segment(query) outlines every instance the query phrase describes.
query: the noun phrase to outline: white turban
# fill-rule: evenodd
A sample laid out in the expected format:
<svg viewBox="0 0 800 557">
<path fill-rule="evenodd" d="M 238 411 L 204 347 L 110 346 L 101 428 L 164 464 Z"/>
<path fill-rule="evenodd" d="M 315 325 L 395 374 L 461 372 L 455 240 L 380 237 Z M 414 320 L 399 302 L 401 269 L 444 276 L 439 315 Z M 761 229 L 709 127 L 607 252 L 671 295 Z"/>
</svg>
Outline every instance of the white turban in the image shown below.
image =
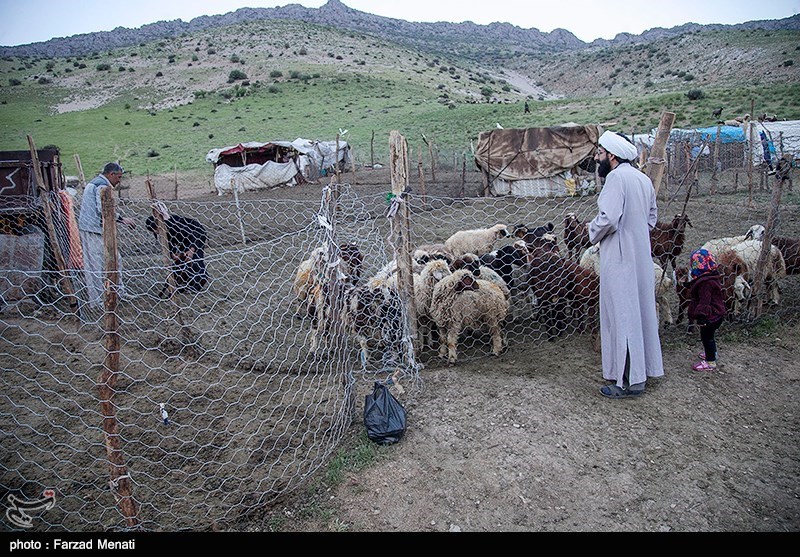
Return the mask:
<svg viewBox="0 0 800 557">
<path fill-rule="evenodd" d="M 606 150 L 616 156 L 619 160 L 632 161 L 638 157 L 638 152 L 636 148 L 631 142 L 612 131 L 605 131 L 599 139 L 599 144 Z"/>
</svg>

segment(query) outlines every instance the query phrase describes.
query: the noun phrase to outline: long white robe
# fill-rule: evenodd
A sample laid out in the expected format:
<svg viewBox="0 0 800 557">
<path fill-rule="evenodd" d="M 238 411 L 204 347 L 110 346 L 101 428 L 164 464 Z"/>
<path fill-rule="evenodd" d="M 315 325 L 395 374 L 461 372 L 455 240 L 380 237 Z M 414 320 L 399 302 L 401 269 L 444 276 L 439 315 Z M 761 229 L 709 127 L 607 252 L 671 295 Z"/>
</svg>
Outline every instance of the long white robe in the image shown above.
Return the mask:
<svg viewBox="0 0 800 557">
<path fill-rule="evenodd" d="M 600 245 L 600 322 L 603 377 L 623 387 L 626 352 L 630 352 L 630 373 L 629 381 L 631 385 L 645 382 L 648 377 L 656 377 L 664 375 L 654 288 L 653 262 L 651 256 L 650 231 L 657 222 L 656 196 L 651 180 L 644 174 L 627 163 L 623 163 L 609 173 L 598 199 L 598 214 L 589 224 L 590 242 Z"/>
</svg>

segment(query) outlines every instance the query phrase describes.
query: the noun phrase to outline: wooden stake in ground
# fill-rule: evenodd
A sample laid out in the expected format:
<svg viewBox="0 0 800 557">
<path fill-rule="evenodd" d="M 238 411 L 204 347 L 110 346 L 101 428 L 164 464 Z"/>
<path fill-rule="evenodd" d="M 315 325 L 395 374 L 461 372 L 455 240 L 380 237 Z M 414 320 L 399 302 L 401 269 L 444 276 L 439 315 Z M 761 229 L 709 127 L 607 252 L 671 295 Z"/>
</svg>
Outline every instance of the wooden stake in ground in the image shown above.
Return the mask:
<svg viewBox="0 0 800 557">
<path fill-rule="evenodd" d="M 777 166 L 773 188 L 773 194 L 764 233 L 762 240 L 762 248 L 757 262 L 755 274 L 752 285 L 750 304 L 750 318 L 757 318 L 762 316 L 764 295 L 763 294 L 768 264 L 771 254 L 772 240 L 779 212 L 783 188 L 791 171 L 791 164 L 786 159 L 780 159 Z"/>
<path fill-rule="evenodd" d="M 174 168 L 174 197 L 173 197 L 176 201 L 178 198 L 178 182 L 177 165 L 175 165 Z"/>
<path fill-rule="evenodd" d="M 390 131 L 390 157 L 392 192 L 394 196 L 393 203 L 399 203 L 399 209 L 395 211 L 391 221 L 393 233 L 391 237 L 399 242 L 394 247 L 398 270 L 398 291 L 404 307 L 408 308 L 408 324 L 409 334 L 416 353 L 418 348 L 416 323 L 417 319 L 416 307 L 414 303 L 410 229 L 409 205 L 407 201 L 408 181 L 408 149 L 406 139 L 397 131 Z"/>
<path fill-rule="evenodd" d="M 370 168 L 374 168 L 375 163 L 374 158 L 374 143 L 375 133 L 373 129 L 371 136 L 370 147 Z"/>
<path fill-rule="evenodd" d="M 189 327 L 185 325 L 182 316 L 182 308 L 176 299 L 177 289 L 174 276 L 171 269 L 173 264 L 169 243 L 166 224 L 163 215 L 155 206 L 157 199 L 154 186 L 148 177 L 145 183 L 150 199 L 154 203 L 152 211 L 156 226 L 156 231 L 164 260 L 168 270 L 166 281 L 166 286 L 169 299 L 175 311 L 175 317 L 179 325 L 185 346 L 191 358 L 197 358 L 197 340 Z"/>
<path fill-rule="evenodd" d="M 712 167 L 711 185 L 710 192 L 712 195 L 717 193 L 718 176 L 717 176 L 719 160 L 719 149 L 721 141 L 721 127 L 722 126 L 718 125 L 716 131 L 715 145 L 713 157 L 712 161 L 713 169 Z"/>
<path fill-rule="evenodd" d="M 86 182 L 79 155 L 76 153 L 74 156 L 75 161 L 78 173 L 79 181 L 81 188 L 85 188 Z"/>
<path fill-rule="evenodd" d="M 53 217 L 53 211 L 50 198 L 50 192 L 46 186 L 41 171 L 40 163 L 35 145 L 31 136 L 27 135 L 30 150 L 33 174 L 45 218 L 49 242 L 55 261 L 59 278 L 60 289 L 65 294 L 68 305 L 72 313 L 77 314 L 78 310 L 78 303 L 71 280 L 67 271 L 67 267 L 59 243 Z"/>
<path fill-rule="evenodd" d="M 113 401 L 116 391 L 116 383 L 120 359 L 120 346 L 119 321 L 117 313 L 119 277 L 115 207 L 112 188 L 103 188 L 101 196 L 103 220 L 103 234 L 105 250 L 105 263 L 104 268 L 106 280 L 105 311 L 104 321 L 105 329 L 104 341 L 106 352 L 101 375 L 98 382 L 106 450 L 110 473 L 109 485 L 128 527 L 135 528 L 139 525 L 138 509 L 132 494 L 132 483 L 123 457 L 119 424 L 116 418 L 116 407 Z"/>
<path fill-rule="evenodd" d="M 649 156 L 647 160 L 647 174 L 650 178 L 654 186 L 657 197 L 665 169 L 665 160 L 666 146 L 668 142 L 671 130 L 675 120 L 675 113 L 665 111 L 662 115 L 653 145 Z"/>
<path fill-rule="evenodd" d="M 425 135 L 423 133 L 422 138 L 426 145 L 428 146 L 431 165 L 431 179 L 432 183 L 436 183 L 436 172 L 434 155 L 433 150 L 433 142 L 429 142 Z"/>
<path fill-rule="evenodd" d="M 237 212 L 237 219 L 239 224 L 242 241 L 243 244 L 246 244 L 246 237 L 243 222 L 242 214 L 238 196 L 238 192 L 236 186 L 234 178 L 232 176 L 231 181 L 231 187 L 234 195 Z"/>
<path fill-rule="evenodd" d="M 419 175 L 421 194 L 423 210 L 426 206 L 426 197 L 425 180 L 422 159 L 421 154 L 421 150 L 419 154 L 418 169 L 418 173 Z"/>
<path fill-rule="evenodd" d="M 466 154 L 463 159 L 462 162 L 461 183 L 459 193 L 459 197 L 464 197 L 465 191 L 465 186 L 466 164 Z"/>
</svg>

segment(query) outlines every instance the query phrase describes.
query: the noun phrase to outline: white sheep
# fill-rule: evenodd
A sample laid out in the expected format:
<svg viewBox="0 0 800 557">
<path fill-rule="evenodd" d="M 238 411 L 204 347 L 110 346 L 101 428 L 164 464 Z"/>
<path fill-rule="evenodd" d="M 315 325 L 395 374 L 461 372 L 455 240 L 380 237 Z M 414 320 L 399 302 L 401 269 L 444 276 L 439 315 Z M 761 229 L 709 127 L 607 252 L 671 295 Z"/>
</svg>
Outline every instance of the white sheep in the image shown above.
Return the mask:
<svg viewBox="0 0 800 557">
<path fill-rule="evenodd" d="M 787 274 L 785 261 L 779 249 L 775 246 L 771 245 L 768 260 L 764 284 L 768 292 L 768 301 L 774 304 L 779 304 L 780 300 L 778 281 L 780 278 L 784 278 Z M 762 241 L 758 240 L 746 240 L 728 248 L 741 258 L 747 268 L 745 279 L 752 284 L 757 266 L 758 261 L 762 248 Z"/>
<path fill-rule="evenodd" d="M 324 271 L 324 263 L 326 258 L 324 247 L 318 247 L 312 251 L 309 257 L 300 263 L 296 272 L 292 290 L 296 297 L 297 301 L 296 313 L 303 316 L 308 315 L 312 312 L 314 301 L 314 296 L 309 296 L 314 292 L 314 288 L 318 281 Z"/>
<path fill-rule="evenodd" d="M 765 227 L 757 224 L 750 227 L 746 234 L 737 236 L 713 239 L 706 242 L 700 248 L 705 249 L 711 254 L 716 255 L 724 249 L 729 249 L 735 245 L 747 240 L 762 240 L 765 233 Z"/>
<path fill-rule="evenodd" d="M 654 290 L 658 313 L 661 323 L 673 325 L 674 321 L 670 304 L 667 297 L 669 292 L 673 291 L 674 283 L 670 272 L 665 273 L 662 267 L 657 263 L 653 262 L 655 282 L 655 290 Z M 586 249 L 580 259 L 579 265 L 595 272 L 599 277 L 600 261 L 599 244 Z"/>
<path fill-rule="evenodd" d="M 470 270 L 458 270 L 443 279 L 435 286 L 431 303 L 430 314 L 439 331 L 440 344 L 439 353 L 442 358 L 446 356 L 450 365 L 457 361 L 457 345 L 459 336 L 466 329 L 478 330 L 484 326 L 488 327 L 492 340 L 492 352 L 496 355 L 500 354 L 504 345 L 503 331 L 501 326 L 508 313 L 510 306 L 501 289 L 491 282 L 475 278 Z"/>
<path fill-rule="evenodd" d="M 432 345 L 432 326 L 433 322 L 430 315 L 431 302 L 436 284 L 451 273 L 448 263 L 441 259 L 433 259 L 427 262 L 419 274 L 414 273 L 414 294 L 418 326 L 418 332 L 421 348 Z"/>
<path fill-rule="evenodd" d="M 497 224 L 489 228 L 466 230 L 458 231 L 448 238 L 444 243 L 445 249 L 455 257 L 458 257 L 466 253 L 472 253 L 479 256 L 492 251 L 495 243 L 498 239 L 510 237 L 506 224 Z"/>
</svg>

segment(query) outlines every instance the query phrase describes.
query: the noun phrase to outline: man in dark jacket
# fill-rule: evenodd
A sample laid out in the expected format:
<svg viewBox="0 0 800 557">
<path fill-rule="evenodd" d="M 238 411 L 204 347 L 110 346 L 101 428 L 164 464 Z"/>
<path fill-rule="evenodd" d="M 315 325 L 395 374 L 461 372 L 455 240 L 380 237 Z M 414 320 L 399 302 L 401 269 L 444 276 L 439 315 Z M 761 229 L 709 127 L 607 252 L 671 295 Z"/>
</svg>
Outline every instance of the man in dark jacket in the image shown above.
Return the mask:
<svg viewBox="0 0 800 557">
<path fill-rule="evenodd" d="M 180 290 L 188 289 L 199 291 L 206 287 L 208 280 L 204 251 L 207 240 L 207 233 L 205 227 L 195 219 L 172 214 L 168 214 L 164 221 L 166 228 L 169 253 L 172 262 L 172 272 L 176 287 Z M 157 237 L 157 229 L 155 218 L 151 216 L 146 219 L 146 228 Z"/>
</svg>

